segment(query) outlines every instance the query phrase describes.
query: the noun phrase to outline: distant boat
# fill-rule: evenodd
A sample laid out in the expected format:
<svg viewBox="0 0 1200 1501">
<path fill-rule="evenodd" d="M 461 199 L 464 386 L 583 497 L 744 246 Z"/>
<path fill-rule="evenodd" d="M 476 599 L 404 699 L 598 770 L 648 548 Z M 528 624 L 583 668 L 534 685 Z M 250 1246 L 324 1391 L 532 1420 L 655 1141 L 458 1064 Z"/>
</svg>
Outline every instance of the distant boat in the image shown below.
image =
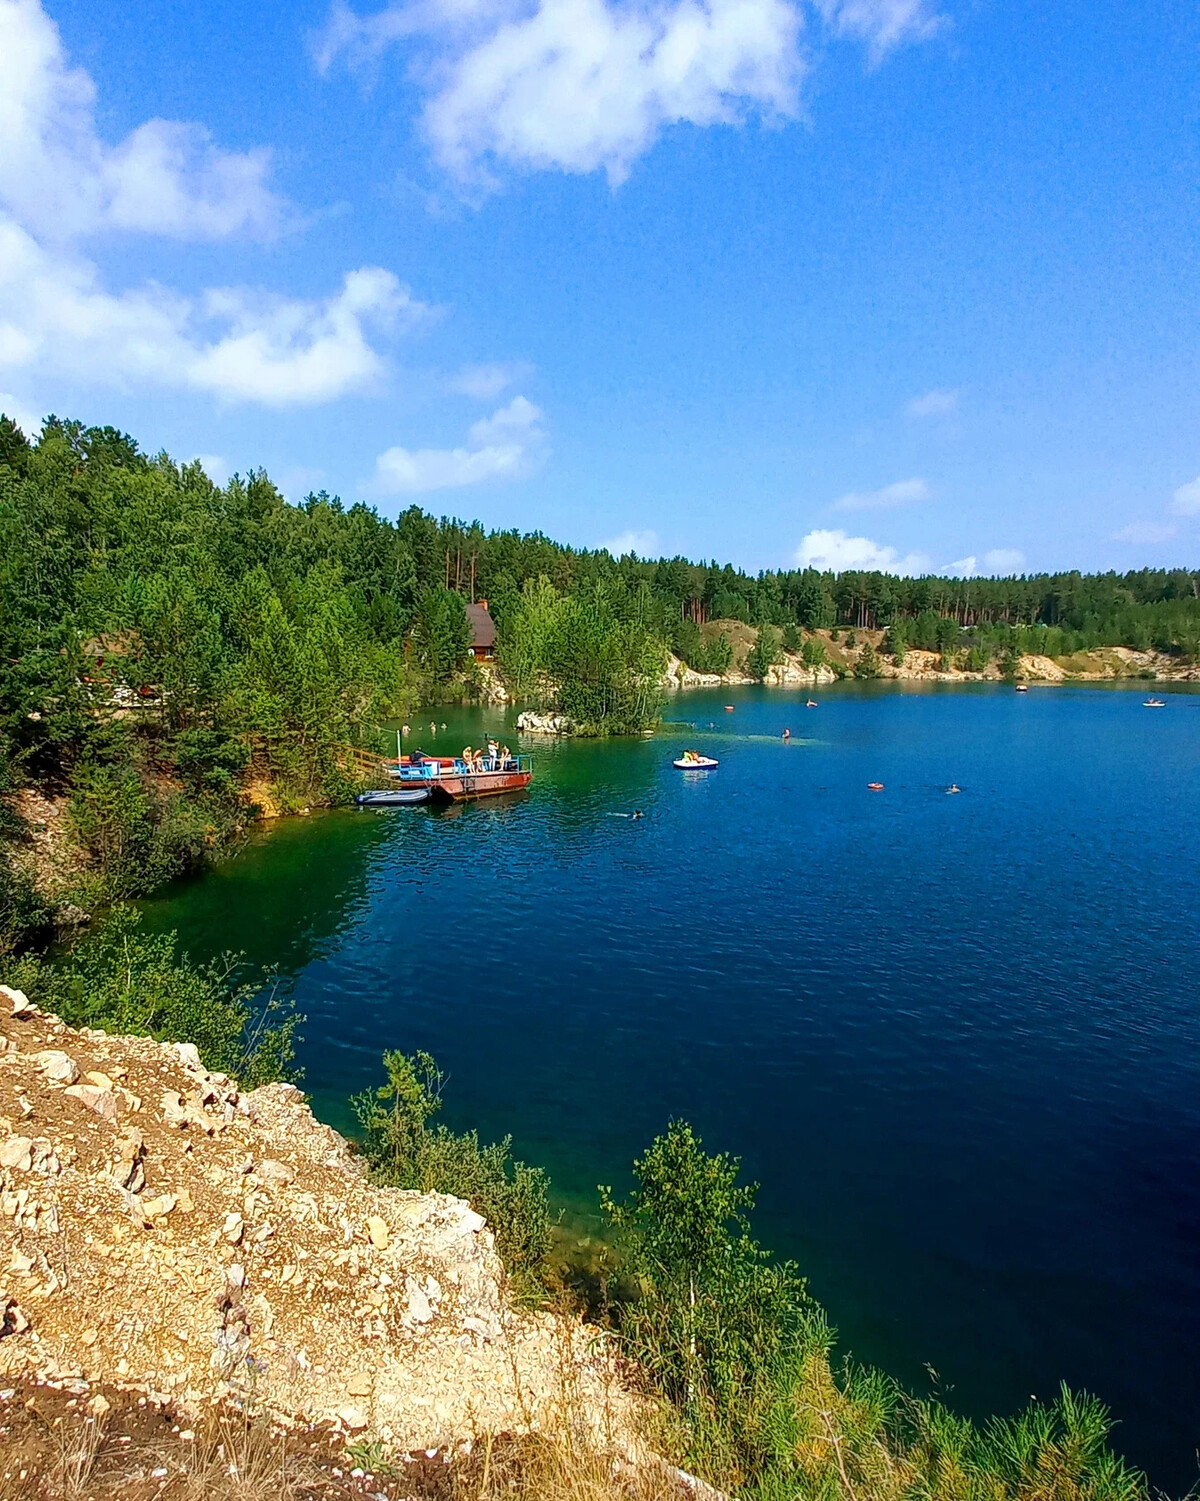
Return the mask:
<svg viewBox="0 0 1200 1501">
<path fill-rule="evenodd" d="M 686 752 L 683 757 L 674 760 L 673 765 L 678 769 L 690 771 L 716 769 L 720 763 L 714 758 L 703 756 L 695 752 Z"/>
<path fill-rule="evenodd" d="M 806 703 L 805 708 L 813 708 L 818 707 L 818 702 L 810 699 Z"/>
<path fill-rule="evenodd" d="M 1016 684 L 1016 692 L 1020 693 L 1024 693 L 1028 692 L 1028 685 L 1022 683 Z"/>
<path fill-rule="evenodd" d="M 884 790 L 885 784 L 878 782 L 872 782 L 867 784 L 868 785 L 868 789 L 876 792 Z"/>
<path fill-rule="evenodd" d="M 1164 700 L 1152 697 L 1143 702 L 1143 707 L 1150 708 L 1162 708 L 1166 706 Z"/>
<path fill-rule="evenodd" d="M 356 796 L 355 801 L 360 807 L 386 807 L 416 805 L 426 802 L 430 799 L 431 791 L 430 787 L 399 787 L 395 788 L 367 791 Z"/>
<path fill-rule="evenodd" d="M 724 705 L 725 712 L 735 712 L 735 706 L 733 705 Z"/>
</svg>

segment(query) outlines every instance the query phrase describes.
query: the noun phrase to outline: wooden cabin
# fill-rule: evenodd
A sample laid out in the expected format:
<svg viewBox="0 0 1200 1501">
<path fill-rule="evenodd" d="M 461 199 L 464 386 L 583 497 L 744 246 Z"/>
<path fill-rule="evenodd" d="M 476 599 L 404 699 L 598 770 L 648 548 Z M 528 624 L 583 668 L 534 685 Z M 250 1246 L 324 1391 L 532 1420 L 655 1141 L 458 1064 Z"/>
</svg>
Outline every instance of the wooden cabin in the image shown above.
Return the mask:
<svg viewBox="0 0 1200 1501">
<path fill-rule="evenodd" d="M 465 608 L 472 633 L 471 652 L 476 661 L 491 661 L 495 656 L 496 628 L 488 609 L 488 601 L 483 599 L 476 603 L 468 603 Z"/>
</svg>

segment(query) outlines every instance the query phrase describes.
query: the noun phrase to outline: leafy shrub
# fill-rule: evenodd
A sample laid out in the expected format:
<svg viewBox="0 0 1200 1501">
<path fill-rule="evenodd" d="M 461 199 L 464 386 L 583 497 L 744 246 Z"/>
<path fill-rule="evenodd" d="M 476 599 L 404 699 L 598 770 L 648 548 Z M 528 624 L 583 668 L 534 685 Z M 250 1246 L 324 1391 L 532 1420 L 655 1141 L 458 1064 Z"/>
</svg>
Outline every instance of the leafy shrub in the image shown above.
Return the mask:
<svg viewBox="0 0 1200 1501">
<path fill-rule="evenodd" d="M 824 642 L 819 637 L 811 636 L 804 641 L 801 651 L 802 660 L 809 668 L 814 669 L 826 664 L 828 655 Z"/>
<path fill-rule="evenodd" d="M 877 679 L 881 674 L 879 658 L 871 643 L 867 641 L 862 648 L 854 666 L 854 675 L 857 679 L 864 680 Z"/>
<path fill-rule="evenodd" d="M 803 640 L 803 636 L 799 626 L 795 621 L 789 621 L 783 628 L 782 644 L 785 651 L 792 655 L 800 650 Z"/>
<path fill-rule="evenodd" d="M 698 672 L 723 674 L 729 670 L 733 659 L 733 648 L 730 639 L 722 633 L 717 632 L 704 639 L 690 665 Z"/>
<path fill-rule="evenodd" d="M 150 934 L 140 930 L 140 916 L 129 906 L 117 906 L 97 933 L 79 943 L 61 962 L 32 965 L 22 972 L 22 983 L 33 999 L 72 1025 L 99 1027 L 111 1032 L 147 1035 L 162 1041 L 193 1041 L 207 1067 L 236 1076 L 245 1088 L 293 1075 L 295 1034 L 299 1021 L 293 1006 L 270 975 L 248 984 L 235 979 L 241 956 L 226 955 L 216 963 L 199 965 L 177 952 L 177 934 Z"/>
<path fill-rule="evenodd" d="M 780 661 L 781 649 L 781 634 L 775 626 L 763 625 L 759 630 L 755 641 L 746 656 L 745 669 L 748 674 L 759 681 L 763 680 L 771 666 Z"/>
<path fill-rule="evenodd" d="M 487 1221 L 496 1238 L 496 1247 L 517 1288 L 526 1293 L 533 1292 L 544 1277 L 554 1221 L 548 1203 L 548 1180 L 545 1172 L 511 1157 L 511 1137 L 490 1145 L 481 1145 L 476 1131 L 459 1135 L 442 1126 L 431 1129 L 428 1121 L 440 1109 L 445 1077 L 430 1054 L 421 1051 L 412 1056 L 391 1050 L 382 1058 L 388 1081 L 375 1091 L 362 1094 L 352 1102 L 362 1129 L 362 1151 L 377 1181 L 395 1187 L 450 1194 L 467 1199 Z"/>
</svg>

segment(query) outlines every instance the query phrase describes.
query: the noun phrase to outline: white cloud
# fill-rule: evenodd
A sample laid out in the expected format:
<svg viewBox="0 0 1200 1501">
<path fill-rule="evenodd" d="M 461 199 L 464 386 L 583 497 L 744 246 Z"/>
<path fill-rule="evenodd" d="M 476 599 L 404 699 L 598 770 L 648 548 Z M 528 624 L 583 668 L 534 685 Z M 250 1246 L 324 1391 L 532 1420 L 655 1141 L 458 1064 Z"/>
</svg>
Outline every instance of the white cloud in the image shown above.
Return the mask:
<svg viewBox="0 0 1200 1501">
<path fill-rule="evenodd" d="M 1177 535 L 1178 528 L 1171 524 L 1151 522 L 1147 523 L 1132 523 L 1111 534 L 1110 540 L 1134 544 L 1154 544 L 1168 541 Z"/>
<path fill-rule="evenodd" d="M 10 219 L 0 213 L 0 370 L 35 370 L 119 387 L 145 383 L 206 392 L 227 400 L 277 405 L 318 403 L 370 384 L 384 372 L 384 361 L 368 341 L 367 328 L 415 319 L 427 312 L 387 270 L 367 267 L 347 274 L 339 291 L 318 302 L 256 294 L 246 289 L 215 289 L 193 300 L 153 283 L 117 294 L 106 290 L 93 263 L 66 250 L 48 251 Z"/>
<path fill-rule="evenodd" d="M 280 229 L 286 206 L 267 186 L 270 153 L 221 151 L 200 125 L 148 120 L 115 146 L 102 141 L 95 128 L 95 87 L 84 70 L 70 68 L 56 27 L 36 0 L 0 0 L 0 51 L 5 81 L 0 93 L 0 373 L 37 373 L 123 387 L 141 384 L 210 393 L 224 400 L 278 405 L 322 402 L 375 382 L 386 368 L 368 333 L 426 313 L 390 272 L 370 266 L 348 273 L 339 290 L 320 300 L 289 299 L 242 288 L 216 288 L 190 298 L 154 282 L 116 292 L 106 287 L 98 267 L 77 248 L 82 236 L 116 230 L 206 241 L 240 235 L 271 237 Z"/>
<path fill-rule="evenodd" d="M 929 558 L 919 552 L 901 556 L 895 548 L 881 545 L 865 537 L 850 537 L 844 531 L 815 529 L 804 537 L 795 555 L 795 561 L 799 567 L 839 572 L 848 570 L 877 571 L 908 575 L 917 575 L 928 572 L 931 566 Z"/>
<path fill-rule="evenodd" d="M 630 554 L 636 554 L 640 558 L 644 559 L 656 556 L 660 551 L 660 540 L 656 531 L 648 530 L 627 530 L 601 544 L 601 548 L 607 550 L 613 557 L 618 558 Z"/>
<path fill-rule="evenodd" d="M 1025 556 L 1020 550 L 1011 548 L 999 548 L 988 551 L 984 556 L 984 563 L 989 572 L 995 575 L 1005 575 L 1017 573 L 1025 563 Z"/>
<path fill-rule="evenodd" d="M 978 561 L 976 555 L 970 555 L 943 566 L 937 570 L 940 574 L 952 577 L 969 578 L 976 577 L 978 570 Z"/>
<path fill-rule="evenodd" d="M 322 73 L 341 57 L 353 68 L 373 67 L 391 44 L 419 45 L 423 53 L 413 73 L 428 89 L 422 125 L 436 159 L 464 184 L 495 187 L 489 164 L 585 173 L 603 168 L 614 185 L 626 177 L 633 163 L 674 123 L 739 125 L 755 115 L 770 121 L 795 117 L 800 111 L 799 88 L 808 68 L 800 44 L 805 12 L 798 0 L 532 0 L 400 0 L 373 14 L 361 15 L 335 0 L 323 31 L 312 40 L 313 57 Z M 874 60 L 900 41 L 928 37 L 939 24 L 922 0 L 812 0 L 831 30 L 866 40 Z"/>
<path fill-rule="evenodd" d="M 911 399 L 905 404 L 904 411 L 906 416 L 913 419 L 947 417 L 957 413 L 960 393 L 957 389 L 936 388 Z"/>
<path fill-rule="evenodd" d="M 34 410 L 19 397 L 6 392 L 0 392 L 0 414 L 8 417 L 22 432 L 26 438 L 33 440 L 40 434 L 43 419 L 35 414 Z"/>
<path fill-rule="evenodd" d="M 814 0 L 816 7 L 828 25 L 837 34 L 867 41 L 872 62 L 877 64 L 888 51 L 902 42 L 929 40 L 947 24 L 947 19 L 928 6 L 925 0 Z"/>
<path fill-rule="evenodd" d="M 873 491 L 847 493 L 833 502 L 833 509 L 841 511 L 856 511 L 872 509 L 887 509 L 923 501 L 929 498 L 932 493 L 925 479 L 917 477 L 893 483 Z"/>
<path fill-rule="evenodd" d="M 437 160 L 465 185 L 495 187 L 490 165 L 589 173 L 603 167 L 612 183 L 621 182 L 635 162 L 671 124 L 739 124 L 756 115 L 770 122 L 799 114 L 799 87 L 808 68 L 799 43 L 806 10 L 799 0 L 451 0 L 398 0 L 374 14 L 361 15 L 335 0 L 325 26 L 312 42 L 313 57 L 322 73 L 341 57 L 353 68 L 373 68 L 389 46 L 401 43 L 422 49 L 413 74 L 428 89 L 422 126 Z M 943 24 L 924 0 L 809 0 L 832 33 L 865 40 L 874 63 L 900 42 L 928 38 Z"/>
<path fill-rule="evenodd" d="M 446 383 L 450 391 L 481 401 L 495 400 L 507 389 L 532 373 L 532 367 L 523 362 L 481 364 L 465 366 Z"/>
<path fill-rule="evenodd" d="M 0 97 L 0 201 L 32 232 L 56 241 L 99 230 L 125 230 L 207 241 L 243 234 L 269 239 L 280 231 L 287 206 L 267 185 L 272 153 L 262 148 L 243 153 L 220 150 L 202 125 L 151 119 L 113 147 L 98 137 L 94 118 L 95 86 L 86 71 L 69 67 L 57 28 L 37 0 L 0 0 L 0 56 L 4 61 L 4 85 Z"/>
<path fill-rule="evenodd" d="M 1200 477 L 1193 481 L 1180 486 L 1174 490 L 1171 509 L 1175 514 L 1188 516 L 1195 515 L 1200 515 Z"/>
<path fill-rule="evenodd" d="M 450 449 L 410 449 L 398 446 L 389 449 L 377 457 L 374 478 L 368 488 L 374 495 L 419 494 L 445 488 L 459 488 L 492 479 L 514 479 L 528 474 L 546 453 L 541 411 L 521 395 L 516 397 L 504 408 L 470 426 L 467 445 Z"/>
</svg>

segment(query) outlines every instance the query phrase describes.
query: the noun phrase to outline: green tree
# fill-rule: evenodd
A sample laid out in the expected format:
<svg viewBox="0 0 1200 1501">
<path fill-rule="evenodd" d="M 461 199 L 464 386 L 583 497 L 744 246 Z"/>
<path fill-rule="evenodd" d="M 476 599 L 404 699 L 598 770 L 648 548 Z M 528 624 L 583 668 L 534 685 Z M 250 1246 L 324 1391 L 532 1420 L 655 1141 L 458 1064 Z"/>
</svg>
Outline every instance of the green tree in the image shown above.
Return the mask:
<svg viewBox="0 0 1200 1501">
<path fill-rule="evenodd" d="M 854 675 L 857 679 L 866 680 L 878 678 L 882 674 L 878 655 L 870 642 L 865 642 L 854 665 Z"/>
<path fill-rule="evenodd" d="M 759 681 L 763 680 L 771 666 L 775 665 L 781 658 L 781 633 L 775 626 L 763 625 L 759 630 L 754 643 L 747 654 L 745 662 L 745 670 L 752 677 Z"/>
<path fill-rule="evenodd" d="M 419 602 L 414 634 L 418 663 L 434 683 L 445 684 L 463 668 L 470 653 L 471 633 L 464 600 L 457 592 L 443 588 L 432 588 L 425 591 Z"/>
<path fill-rule="evenodd" d="M 689 1125 L 674 1121 L 634 1165 L 635 1187 L 627 1202 L 616 1202 L 609 1188 L 601 1189 L 602 1201 L 641 1293 L 621 1310 L 621 1330 L 627 1349 L 684 1417 L 689 1455 L 752 1447 L 761 1375 L 771 1370 L 798 1337 L 809 1307 L 803 1282 L 792 1263 L 775 1263 L 751 1236 L 748 1215 L 755 1201 L 756 1187 L 738 1182 L 740 1164 L 724 1154 L 709 1156 Z M 737 1462 L 743 1470 L 748 1458 L 741 1452 Z"/>
<path fill-rule="evenodd" d="M 827 662 L 828 656 L 824 642 L 819 637 L 811 636 L 805 640 L 801 652 L 802 660 L 807 667 L 814 670 Z"/>
<path fill-rule="evenodd" d="M 803 636 L 799 626 L 795 621 L 789 621 L 783 628 L 782 644 L 785 651 L 792 655 L 799 652 L 803 643 Z"/>
</svg>

